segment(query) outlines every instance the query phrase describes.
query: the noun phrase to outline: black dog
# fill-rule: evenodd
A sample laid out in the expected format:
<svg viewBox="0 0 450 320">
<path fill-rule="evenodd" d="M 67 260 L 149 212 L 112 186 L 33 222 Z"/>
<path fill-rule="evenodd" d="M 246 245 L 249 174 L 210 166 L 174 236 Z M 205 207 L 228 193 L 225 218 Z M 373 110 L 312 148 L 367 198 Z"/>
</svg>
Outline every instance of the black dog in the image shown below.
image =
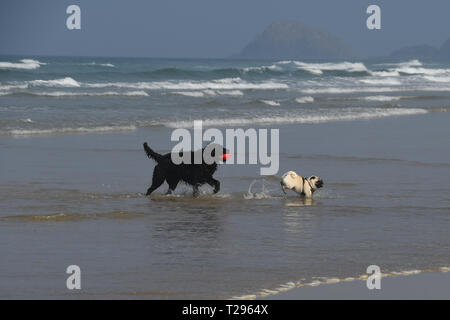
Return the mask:
<svg viewBox="0 0 450 320">
<path fill-rule="evenodd" d="M 172 161 L 171 152 L 164 155 L 159 154 L 151 149 L 146 142 L 143 146 L 147 156 L 157 162 L 153 172 L 152 185 L 148 189 L 146 195 L 150 195 L 155 190 L 162 185 L 164 181 L 167 181 L 169 188 L 166 194 L 172 193 L 175 189 L 180 181 L 182 181 L 193 186 L 194 196 L 198 196 L 198 187 L 201 185 L 206 183 L 214 187 L 214 193 L 217 193 L 220 189 L 220 182 L 212 177 L 217 169 L 217 161 L 225 161 L 230 156 L 225 148 L 220 147 L 221 151 L 217 156 L 214 147 L 210 153 L 210 155 L 216 160 L 209 165 L 202 156 L 206 148 L 194 152 L 190 150 L 188 155 L 184 155 L 183 152 L 178 153 L 180 157 L 190 157 L 190 163 L 184 163 L 176 164 Z M 194 160 L 196 159 L 195 154 L 200 151 L 201 163 L 195 164 Z"/>
</svg>

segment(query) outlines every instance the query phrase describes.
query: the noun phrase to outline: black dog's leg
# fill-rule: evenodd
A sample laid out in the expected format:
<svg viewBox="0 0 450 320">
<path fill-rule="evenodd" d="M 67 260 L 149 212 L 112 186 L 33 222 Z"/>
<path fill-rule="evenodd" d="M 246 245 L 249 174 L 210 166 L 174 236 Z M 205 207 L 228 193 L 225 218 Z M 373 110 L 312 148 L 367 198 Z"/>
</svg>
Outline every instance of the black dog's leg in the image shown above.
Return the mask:
<svg viewBox="0 0 450 320">
<path fill-rule="evenodd" d="M 217 180 L 211 177 L 208 181 L 207 183 L 213 187 L 214 187 L 214 194 L 218 192 L 219 192 L 220 188 L 220 182 Z"/>
<path fill-rule="evenodd" d="M 199 189 L 200 184 L 195 184 L 193 187 L 193 197 L 198 197 L 199 193 L 198 187 Z"/>
<path fill-rule="evenodd" d="M 150 188 L 148 188 L 146 195 L 148 196 L 155 190 L 162 185 L 165 179 L 165 176 L 163 170 L 157 164 L 154 169 L 152 181 L 152 184 Z"/>
<path fill-rule="evenodd" d="M 176 188 L 179 181 L 175 179 L 168 181 L 167 181 L 169 185 L 169 189 L 167 190 L 166 195 L 172 194 L 172 193 L 175 189 Z"/>
</svg>

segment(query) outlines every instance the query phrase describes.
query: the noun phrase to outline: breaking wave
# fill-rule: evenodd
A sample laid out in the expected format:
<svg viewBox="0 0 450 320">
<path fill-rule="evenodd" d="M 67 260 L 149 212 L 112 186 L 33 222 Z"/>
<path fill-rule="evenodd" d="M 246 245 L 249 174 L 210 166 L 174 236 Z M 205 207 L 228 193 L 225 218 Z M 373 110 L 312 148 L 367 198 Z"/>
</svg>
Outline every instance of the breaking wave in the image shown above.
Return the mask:
<svg viewBox="0 0 450 320">
<path fill-rule="evenodd" d="M 393 78 L 384 78 L 380 79 L 364 79 L 358 80 L 361 82 L 366 84 L 375 85 L 400 85 L 402 84 L 400 80 Z"/>
<path fill-rule="evenodd" d="M 299 61 L 291 60 L 286 61 L 280 61 L 268 66 L 260 66 L 243 68 L 244 72 L 256 72 L 261 73 L 269 71 L 270 72 L 281 72 L 305 71 L 312 74 L 317 75 L 321 75 L 325 72 L 330 71 L 341 71 L 351 73 L 357 72 L 361 72 L 368 73 L 368 70 L 364 64 L 360 62 L 348 62 L 326 63 L 307 63 Z"/>
<path fill-rule="evenodd" d="M 262 115 L 251 117 L 219 118 L 209 118 L 203 119 L 203 127 L 214 126 L 220 127 L 223 126 L 240 126 L 282 124 L 310 124 L 332 122 L 343 121 L 364 120 L 388 117 L 424 114 L 430 112 L 444 112 L 449 110 L 428 110 L 417 108 L 348 108 L 330 112 L 325 109 L 317 110 L 318 113 L 310 114 L 288 114 L 277 116 L 266 116 Z M 128 125 L 109 125 L 70 127 L 44 128 L 26 128 L 8 129 L 0 130 L 0 135 L 6 135 L 20 137 L 43 135 L 82 133 L 105 133 L 110 132 L 133 131 L 140 127 L 153 127 L 163 126 L 171 128 L 192 128 L 194 119 L 189 120 L 167 121 L 154 120 L 150 121 L 135 121 Z M 36 122 L 29 118 L 20 120 L 24 125 L 34 125 Z"/>
<path fill-rule="evenodd" d="M 410 88 L 402 87 L 341 87 L 326 87 L 318 88 L 298 89 L 297 91 L 304 94 L 342 94 L 365 93 L 379 93 L 394 92 L 427 91 L 431 92 L 432 91 L 441 92 L 450 91 L 450 87 L 436 87 L 428 86 L 426 87 L 408 87 Z"/>
<path fill-rule="evenodd" d="M 258 100 L 261 102 L 267 105 L 272 106 L 280 106 L 280 103 L 272 100 Z"/>
<path fill-rule="evenodd" d="M 424 80 L 425 79 L 429 81 L 443 83 L 450 83 L 450 75 L 446 75 L 442 76 L 424 76 Z"/>
<path fill-rule="evenodd" d="M 11 130 L 4 132 L 8 135 L 17 136 L 25 136 L 48 135 L 56 134 L 73 133 L 102 133 L 124 131 L 133 131 L 137 129 L 137 127 L 133 125 L 127 126 L 109 126 L 87 127 L 79 127 L 75 128 L 71 127 L 60 128 L 44 129 L 15 130 Z"/>
<path fill-rule="evenodd" d="M 80 87 L 80 85 L 77 81 L 72 78 L 68 77 L 52 80 L 33 80 L 29 82 L 31 85 L 36 86 L 60 87 Z"/>
<path fill-rule="evenodd" d="M 272 117 L 268 116 L 256 116 L 252 118 L 231 118 L 203 119 L 203 126 L 227 126 L 225 125 L 236 126 L 259 124 L 279 124 L 302 123 L 319 123 L 340 121 L 363 120 L 387 117 L 423 114 L 427 113 L 427 110 L 419 108 L 347 108 L 335 113 L 319 115 L 321 114 L 305 115 L 292 115 L 276 116 Z M 165 126 L 173 128 L 188 128 L 193 126 L 193 120 L 184 120 L 180 121 L 174 121 L 162 123 Z"/>
<path fill-rule="evenodd" d="M 88 63 L 83 63 L 82 65 L 94 66 L 98 66 L 105 67 L 113 68 L 116 66 L 110 63 L 102 63 L 90 62 Z"/>
<path fill-rule="evenodd" d="M 306 103 L 310 103 L 314 102 L 314 98 L 310 96 L 306 96 L 304 97 L 296 98 L 295 100 L 296 102 L 301 104 Z"/>
<path fill-rule="evenodd" d="M 0 83 L 0 91 L 8 91 L 16 89 L 24 89 L 28 88 L 28 84 L 13 84 L 1 85 Z"/>
<path fill-rule="evenodd" d="M 61 91 L 45 92 L 39 91 L 41 92 L 8 92 L 0 93 L 0 95 L 25 95 L 47 97 L 77 97 L 84 96 L 99 97 L 118 96 L 141 97 L 150 95 L 144 91 L 116 91 L 94 92 L 69 92 Z"/>
<path fill-rule="evenodd" d="M 384 96 L 381 95 L 377 96 L 369 96 L 363 97 L 360 99 L 367 101 L 386 102 L 393 101 L 397 101 L 402 99 L 404 97 L 398 96 Z"/>
<path fill-rule="evenodd" d="M 31 59 L 23 59 L 18 62 L 4 62 L 0 61 L 0 69 L 14 69 L 29 70 L 33 70 L 38 68 L 42 65 L 44 65 L 47 63 L 43 63 L 37 60 Z"/>
<path fill-rule="evenodd" d="M 227 96 L 243 96 L 243 92 L 239 90 L 228 90 L 230 91 L 219 90 L 213 91 L 215 90 L 205 90 L 201 91 L 179 91 L 171 92 L 171 94 L 181 95 L 185 96 L 194 97 L 208 97 L 220 95 Z"/>
<path fill-rule="evenodd" d="M 104 88 L 108 87 L 127 88 L 153 90 L 229 90 L 245 90 L 249 89 L 260 90 L 264 90 L 285 89 L 289 88 L 287 84 L 270 80 L 258 82 L 250 82 L 243 80 L 240 78 L 225 78 L 221 79 L 208 81 L 165 81 L 143 82 L 121 82 L 99 83 L 87 83 L 82 86 L 93 88 Z"/>
<path fill-rule="evenodd" d="M 322 75 L 326 71 L 339 71 L 352 72 L 350 73 L 357 72 L 363 72 L 367 74 L 368 70 L 364 64 L 359 62 L 355 63 L 348 62 L 334 63 L 306 63 L 302 62 L 294 61 L 294 64 L 299 68 L 307 71 L 313 74 Z"/>
</svg>

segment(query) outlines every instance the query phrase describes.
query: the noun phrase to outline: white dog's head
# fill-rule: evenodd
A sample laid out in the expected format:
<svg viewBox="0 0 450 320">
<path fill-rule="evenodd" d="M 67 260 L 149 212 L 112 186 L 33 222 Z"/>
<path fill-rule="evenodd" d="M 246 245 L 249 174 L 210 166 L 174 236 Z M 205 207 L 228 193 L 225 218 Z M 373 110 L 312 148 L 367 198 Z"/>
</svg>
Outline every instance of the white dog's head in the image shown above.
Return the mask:
<svg viewBox="0 0 450 320">
<path fill-rule="evenodd" d="M 322 188 L 324 184 L 323 179 L 317 176 L 311 176 L 308 178 L 307 179 L 313 191 L 318 190 L 316 189 Z"/>
</svg>

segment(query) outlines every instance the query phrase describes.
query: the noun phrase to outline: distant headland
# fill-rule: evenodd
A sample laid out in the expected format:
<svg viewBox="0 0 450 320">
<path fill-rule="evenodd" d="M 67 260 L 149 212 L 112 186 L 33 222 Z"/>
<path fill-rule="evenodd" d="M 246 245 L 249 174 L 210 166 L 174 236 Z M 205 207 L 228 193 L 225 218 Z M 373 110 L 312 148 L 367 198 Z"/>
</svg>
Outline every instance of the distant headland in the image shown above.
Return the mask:
<svg viewBox="0 0 450 320">
<path fill-rule="evenodd" d="M 346 59 L 354 56 L 349 45 L 338 37 L 329 33 L 329 32 L 308 26 L 300 22 L 288 20 L 283 20 L 274 22 L 269 26 L 251 42 L 243 48 L 241 52 L 233 56 L 234 58 L 253 59 Z"/>
<path fill-rule="evenodd" d="M 251 41 L 238 53 L 230 58 L 247 59 L 275 59 L 284 60 L 288 59 L 311 60 L 332 60 L 355 59 L 362 58 L 353 52 L 349 44 L 339 37 L 321 29 L 309 26 L 301 22 L 289 20 L 279 20 L 272 23 L 261 33 Z M 450 60 L 450 38 L 438 48 L 425 44 L 403 47 L 393 51 L 380 58 L 393 59 Z"/>
</svg>

